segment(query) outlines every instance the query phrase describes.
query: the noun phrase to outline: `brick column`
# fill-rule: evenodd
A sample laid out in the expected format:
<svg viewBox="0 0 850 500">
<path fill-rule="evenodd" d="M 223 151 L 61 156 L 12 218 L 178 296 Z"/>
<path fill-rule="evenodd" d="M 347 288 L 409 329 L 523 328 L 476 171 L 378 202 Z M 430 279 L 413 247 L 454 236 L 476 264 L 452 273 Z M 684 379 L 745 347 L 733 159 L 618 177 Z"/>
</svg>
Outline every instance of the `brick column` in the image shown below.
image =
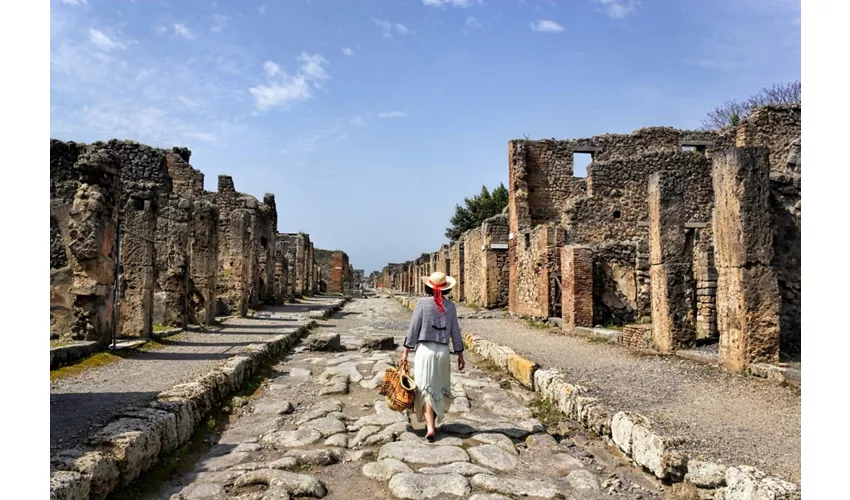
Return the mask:
<svg viewBox="0 0 850 500">
<path fill-rule="evenodd" d="M 686 232 L 685 225 L 684 187 L 681 182 L 668 173 L 663 171 L 652 174 L 649 178 L 648 191 L 650 276 L 652 329 L 653 343 L 661 352 L 670 352 L 684 346 L 692 345 L 695 339 L 695 293 L 692 264 L 693 231 Z"/>
<path fill-rule="evenodd" d="M 779 322 L 781 300 L 776 275 L 770 264 L 773 256 L 769 194 L 770 190 L 768 149 L 760 148 L 737 148 L 717 154 L 713 160 L 713 185 L 716 200 L 713 219 L 715 244 L 715 264 L 718 271 L 717 294 L 717 313 L 720 338 L 720 361 L 723 366 L 734 371 L 742 371 L 749 363 L 778 362 L 780 333 Z"/>
<path fill-rule="evenodd" d="M 591 248 L 580 246 L 564 246 L 561 251 L 562 287 L 561 294 L 564 329 L 569 332 L 577 326 L 593 327 L 593 276 L 592 253 Z"/>
</svg>

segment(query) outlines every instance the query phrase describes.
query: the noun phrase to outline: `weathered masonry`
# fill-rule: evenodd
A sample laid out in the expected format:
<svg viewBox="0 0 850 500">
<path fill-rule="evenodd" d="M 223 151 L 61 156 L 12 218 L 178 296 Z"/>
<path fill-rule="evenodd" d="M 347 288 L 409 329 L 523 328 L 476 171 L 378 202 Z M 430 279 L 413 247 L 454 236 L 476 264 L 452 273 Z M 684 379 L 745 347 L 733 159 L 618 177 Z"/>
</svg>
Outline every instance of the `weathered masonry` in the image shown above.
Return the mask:
<svg viewBox="0 0 850 500">
<path fill-rule="evenodd" d="M 379 279 L 382 285 L 414 295 L 425 293 L 416 277 L 445 269 L 459 281 L 453 298 L 485 307 L 504 307 L 517 316 L 540 318 L 561 317 L 566 329 L 599 325 L 623 325 L 630 345 L 649 346 L 664 352 L 690 347 L 699 341 L 719 341 L 721 362 L 730 369 L 740 370 L 753 363 L 778 361 L 780 353 L 794 358 L 800 354 L 800 275 L 801 111 L 799 105 L 758 107 L 740 125 L 717 131 L 688 131 L 665 127 L 643 128 L 631 134 L 611 134 L 576 140 L 513 140 L 508 143 L 509 203 L 505 214 L 463 234 L 459 239 L 413 261 L 386 266 Z M 582 154 L 590 158 L 586 177 L 575 176 L 573 165 Z"/>
<path fill-rule="evenodd" d="M 247 315 L 248 309 L 316 293 L 318 277 L 309 235 L 298 233 L 290 253 L 287 236 L 277 233 L 277 210 L 274 194 L 266 194 L 261 201 L 249 195 L 237 192 L 231 176 L 219 176 L 217 193 L 204 191 L 204 174 L 190 165 L 191 152 L 187 148 L 158 149 L 130 141 L 114 141 L 85 144 L 50 139 L 51 338 L 90 340 L 104 343 L 115 337 L 150 337 L 155 325 L 182 327 L 191 324 L 209 324 L 222 315 Z"/>
<path fill-rule="evenodd" d="M 340 250 L 329 250 L 315 249 L 316 261 L 316 266 L 318 274 L 318 284 L 320 291 L 329 293 L 338 294 L 342 293 L 347 286 L 351 286 L 353 280 L 352 271 L 347 254 Z"/>
</svg>

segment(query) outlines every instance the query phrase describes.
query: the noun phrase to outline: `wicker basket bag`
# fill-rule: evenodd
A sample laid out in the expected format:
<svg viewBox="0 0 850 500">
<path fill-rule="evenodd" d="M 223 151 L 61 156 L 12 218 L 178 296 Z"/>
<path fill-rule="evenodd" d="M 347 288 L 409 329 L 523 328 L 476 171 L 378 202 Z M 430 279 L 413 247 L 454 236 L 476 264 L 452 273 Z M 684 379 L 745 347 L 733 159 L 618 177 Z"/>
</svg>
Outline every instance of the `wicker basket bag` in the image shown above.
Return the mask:
<svg viewBox="0 0 850 500">
<path fill-rule="evenodd" d="M 415 383 L 413 379 L 409 374 L 408 365 L 406 361 L 401 363 L 398 367 L 391 367 L 386 370 L 383 383 L 379 392 L 382 395 L 386 396 L 386 402 L 388 407 L 393 410 L 400 412 L 414 407 L 415 391 Z"/>
</svg>

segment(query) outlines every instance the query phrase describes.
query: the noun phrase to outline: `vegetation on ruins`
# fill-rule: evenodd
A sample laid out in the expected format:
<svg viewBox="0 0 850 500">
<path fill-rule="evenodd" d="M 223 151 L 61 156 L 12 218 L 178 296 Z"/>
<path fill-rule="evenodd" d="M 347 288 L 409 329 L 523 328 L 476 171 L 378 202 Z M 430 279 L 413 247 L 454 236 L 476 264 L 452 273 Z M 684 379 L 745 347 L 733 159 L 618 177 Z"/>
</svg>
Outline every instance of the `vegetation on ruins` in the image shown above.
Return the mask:
<svg viewBox="0 0 850 500">
<path fill-rule="evenodd" d="M 713 130 L 731 126 L 736 126 L 756 107 L 767 105 L 790 104 L 801 104 L 801 82 L 797 80 L 792 82 L 776 84 L 770 87 L 763 88 L 757 93 L 742 101 L 727 101 L 708 113 L 702 120 L 702 128 L 706 130 Z"/>
<path fill-rule="evenodd" d="M 455 214 L 450 220 L 451 227 L 447 228 L 445 235 L 452 241 L 456 241 L 465 231 L 478 227 L 487 219 L 501 213 L 508 204 L 508 191 L 501 182 L 491 193 L 486 186 L 482 186 L 481 192 L 473 197 L 464 199 L 464 206 L 456 205 Z"/>
</svg>

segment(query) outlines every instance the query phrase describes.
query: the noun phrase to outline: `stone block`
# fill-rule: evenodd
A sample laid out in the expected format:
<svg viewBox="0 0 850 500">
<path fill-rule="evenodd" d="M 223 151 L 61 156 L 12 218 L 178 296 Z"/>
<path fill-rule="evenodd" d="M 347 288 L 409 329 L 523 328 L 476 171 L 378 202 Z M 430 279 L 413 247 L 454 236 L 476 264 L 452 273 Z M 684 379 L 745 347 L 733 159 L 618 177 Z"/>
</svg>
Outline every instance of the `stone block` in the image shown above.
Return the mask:
<svg viewBox="0 0 850 500">
<path fill-rule="evenodd" d="M 534 390 L 534 373 L 539 368 L 538 364 L 516 354 L 512 354 L 507 357 L 506 363 L 507 365 L 507 371 L 521 384 L 528 389 Z"/>
<path fill-rule="evenodd" d="M 781 304 L 776 276 L 772 268 L 761 266 L 752 268 L 722 268 L 718 282 L 718 328 L 720 335 L 720 353 L 721 363 L 731 371 L 741 371 L 748 365 L 754 363 L 778 363 L 780 331 L 779 321 Z"/>
<path fill-rule="evenodd" d="M 88 500 L 90 497 L 90 482 L 87 476 L 74 471 L 51 471 L 50 482 L 50 500 Z"/>
<path fill-rule="evenodd" d="M 687 262 L 689 252 L 684 225 L 687 212 L 685 206 L 684 187 L 680 179 L 668 172 L 663 171 L 650 174 L 648 184 L 649 242 L 649 264 L 682 263 Z"/>
<path fill-rule="evenodd" d="M 155 463 L 161 449 L 162 438 L 155 423 L 136 418 L 121 418 L 104 427 L 89 439 L 89 444 L 96 447 L 102 445 L 108 446 L 115 457 L 120 474 L 121 484 L 125 486 L 130 484 Z"/>
<path fill-rule="evenodd" d="M 307 345 L 311 351 L 337 351 L 341 349 L 340 333 L 328 333 L 318 333 L 310 335 L 307 339 Z"/>
<path fill-rule="evenodd" d="M 760 500 L 764 499 L 779 500 L 799 500 L 801 496 L 800 488 L 795 484 L 767 476 L 762 472 L 750 466 L 739 466 L 726 469 L 725 479 L 726 487 L 723 491 L 724 500 Z"/>
<path fill-rule="evenodd" d="M 568 331 L 573 331 L 575 327 L 588 327 L 593 325 L 593 262 L 592 249 L 585 247 L 567 246 L 562 249 L 561 257 L 562 275 L 562 315 L 564 322 L 564 328 Z"/>
</svg>

